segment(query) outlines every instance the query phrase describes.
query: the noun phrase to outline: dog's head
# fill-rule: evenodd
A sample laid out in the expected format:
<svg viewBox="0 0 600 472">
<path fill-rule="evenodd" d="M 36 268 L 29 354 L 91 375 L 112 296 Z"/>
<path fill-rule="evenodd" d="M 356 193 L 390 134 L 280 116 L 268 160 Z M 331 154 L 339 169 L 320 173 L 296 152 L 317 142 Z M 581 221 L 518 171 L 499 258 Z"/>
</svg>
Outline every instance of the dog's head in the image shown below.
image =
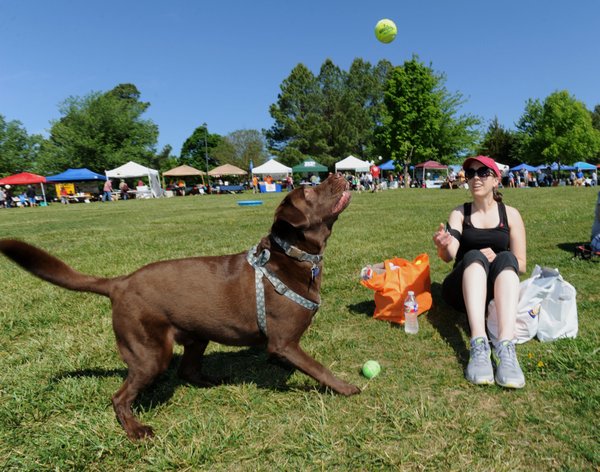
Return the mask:
<svg viewBox="0 0 600 472">
<path fill-rule="evenodd" d="M 324 248 L 327 239 L 331 233 L 332 227 L 339 215 L 350 203 L 351 195 L 348 189 L 348 183 L 344 177 L 338 174 L 332 174 L 318 186 L 295 189 L 287 194 L 275 212 L 275 220 L 271 230 L 276 235 L 310 253 L 321 253 Z"/>
</svg>

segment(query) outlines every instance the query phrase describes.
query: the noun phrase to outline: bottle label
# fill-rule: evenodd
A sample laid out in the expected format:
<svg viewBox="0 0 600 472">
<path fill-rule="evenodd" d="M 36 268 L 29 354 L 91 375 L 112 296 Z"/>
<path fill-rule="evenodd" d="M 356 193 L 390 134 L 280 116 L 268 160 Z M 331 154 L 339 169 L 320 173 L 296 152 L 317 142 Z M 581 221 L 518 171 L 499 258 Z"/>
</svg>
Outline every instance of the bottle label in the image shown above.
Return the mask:
<svg viewBox="0 0 600 472">
<path fill-rule="evenodd" d="M 415 304 L 410 304 L 406 303 L 404 307 L 405 314 L 413 313 L 417 313 L 418 311 L 418 304 L 414 303 Z"/>
<path fill-rule="evenodd" d="M 367 266 L 362 269 L 361 272 L 360 276 L 362 280 L 367 280 L 371 279 L 373 275 L 373 271 L 372 268 Z"/>
</svg>

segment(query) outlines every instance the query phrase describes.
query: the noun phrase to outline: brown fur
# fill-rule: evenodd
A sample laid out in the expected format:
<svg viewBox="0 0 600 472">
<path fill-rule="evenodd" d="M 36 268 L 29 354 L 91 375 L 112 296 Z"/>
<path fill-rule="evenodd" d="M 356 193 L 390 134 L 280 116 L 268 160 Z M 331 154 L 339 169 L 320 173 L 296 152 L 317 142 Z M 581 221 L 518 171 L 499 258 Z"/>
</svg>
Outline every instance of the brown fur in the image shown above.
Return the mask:
<svg viewBox="0 0 600 472">
<path fill-rule="evenodd" d="M 267 344 L 268 353 L 287 362 L 336 392 L 345 395 L 360 393 L 357 387 L 339 379 L 300 348 L 299 343 L 301 337 L 311 323 L 314 313 L 277 293 L 268 281 L 264 282 L 266 303 L 268 338 L 260 332 L 257 322 L 254 269 L 246 262 L 246 252 L 232 255 L 190 258 L 158 262 L 147 265 L 129 275 L 112 278 L 96 277 L 79 273 L 61 261 L 38 248 L 17 240 L 3 239 L 0 243 L 0 251 L 29 272 L 49 282 L 71 290 L 93 292 L 111 298 L 113 326 L 120 355 L 129 368 L 127 378 L 112 400 L 116 415 L 129 437 L 135 439 L 153 436 L 152 429 L 138 421 L 130 407 L 139 393 L 167 369 L 173 354 L 173 344 L 177 342 L 185 346 L 178 373 L 186 380 L 199 385 L 206 385 L 210 382 L 201 373 L 202 356 L 209 341 L 238 346 Z M 316 187 L 294 190 L 287 195 L 277 209 L 271 231 L 289 243 L 311 254 L 322 254 L 334 222 L 350 201 L 346 180 L 335 174 Z M 271 250 L 271 258 L 267 265 L 288 287 L 309 300 L 320 302 L 321 273 L 312 281 L 310 262 L 301 262 L 287 256 L 267 235 L 259 243 L 257 253 L 265 248 Z"/>
</svg>

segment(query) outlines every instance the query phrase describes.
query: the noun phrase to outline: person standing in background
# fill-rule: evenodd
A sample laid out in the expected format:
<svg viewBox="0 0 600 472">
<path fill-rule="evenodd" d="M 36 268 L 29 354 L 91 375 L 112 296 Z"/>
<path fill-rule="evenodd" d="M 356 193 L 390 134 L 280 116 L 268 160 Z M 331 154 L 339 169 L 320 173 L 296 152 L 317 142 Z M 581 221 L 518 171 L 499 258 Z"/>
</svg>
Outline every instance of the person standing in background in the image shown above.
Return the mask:
<svg viewBox="0 0 600 472">
<path fill-rule="evenodd" d="M 121 180 L 120 184 L 119 185 L 120 195 L 122 200 L 127 200 L 128 198 L 128 194 L 129 188 L 127 184 L 124 180 Z"/>
<path fill-rule="evenodd" d="M 103 202 L 112 201 L 112 189 L 113 191 L 112 185 L 112 181 L 109 179 L 107 179 L 104 185 L 103 190 L 103 195 L 102 200 Z"/>
<path fill-rule="evenodd" d="M 26 194 L 30 208 L 31 207 L 37 206 L 36 195 L 35 189 L 32 185 L 28 185 L 27 187 Z"/>
</svg>

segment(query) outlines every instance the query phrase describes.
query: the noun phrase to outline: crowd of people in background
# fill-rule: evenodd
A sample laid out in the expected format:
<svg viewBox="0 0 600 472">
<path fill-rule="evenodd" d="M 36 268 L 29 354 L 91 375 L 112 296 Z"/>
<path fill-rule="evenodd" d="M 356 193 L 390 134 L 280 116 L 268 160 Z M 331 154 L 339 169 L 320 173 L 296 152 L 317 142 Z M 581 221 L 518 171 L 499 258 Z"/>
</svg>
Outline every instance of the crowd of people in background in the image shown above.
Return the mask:
<svg viewBox="0 0 600 472">
<path fill-rule="evenodd" d="M 38 199 L 34 185 L 28 185 L 15 197 L 12 185 L 8 184 L 4 186 L 0 186 L 0 208 L 9 208 L 17 206 L 22 208 L 38 206 Z"/>
<path fill-rule="evenodd" d="M 351 189 L 358 192 L 376 192 L 390 188 L 426 188 L 426 182 L 435 181 L 444 189 L 468 188 L 463 168 L 455 170 L 451 167 L 446 171 L 428 172 L 422 175 L 399 172 L 382 172 L 377 165 L 372 164 L 368 172 L 346 172 L 344 175 Z M 558 178 L 557 173 L 548 168 L 541 168 L 534 171 L 521 170 L 517 171 L 504 171 L 499 182 L 500 187 L 514 188 L 535 187 L 548 187 L 560 185 L 567 185 L 577 187 L 594 187 L 598 185 L 597 169 L 585 173 L 580 169 L 571 170 L 566 178 Z M 301 175 L 288 175 L 276 180 L 270 174 L 262 177 L 254 175 L 248 180 L 239 182 L 236 187 L 256 193 L 261 193 L 260 184 L 281 186 L 282 191 L 290 191 L 299 186 L 315 186 L 320 184 L 321 180 L 319 173 L 309 173 Z M 37 206 L 40 200 L 34 185 L 29 185 L 16 195 L 11 185 L 0 186 L 0 208 L 8 208 L 16 206 L 27 207 Z M 189 186 L 183 178 L 175 182 L 170 182 L 166 189 L 178 196 L 220 193 L 221 186 L 230 186 L 229 182 L 217 179 L 208 184 L 204 182 Z M 119 199 L 126 200 L 135 196 L 125 179 L 120 180 L 117 191 L 113 187 L 113 180 L 107 179 L 98 194 L 89 196 L 105 202 Z M 57 192 L 56 200 L 68 205 L 70 196 L 62 186 Z M 145 186 L 141 178 L 137 183 L 137 188 Z"/>
<path fill-rule="evenodd" d="M 456 171 L 451 167 L 446 171 L 427 172 L 423 175 L 409 173 L 405 176 L 403 172 L 382 172 L 377 165 L 372 164 L 368 172 L 346 172 L 344 175 L 353 191 L 377 192 L 389 188 L 426 188 L 426 181 L 443 181 L 440 188 L 468 188 L 463 168 Z M 292 175 L 282 176 L 276 180 L 270 175 L 261 176 L 253 175 L 250 179 L 238 182 L 246 190 L 250 190 L 254 193 L 260 193 L 260 184 L 279 185 L 283 191 L 290 191 L 299 186 L 315 186 L 320 184 L 322 178 L 319 173 L 308 173 L 300 175 Z M 539 169 L 533 173 L 525 170 L 517 172 L 509 171 L 503 173 L 500 183 L 500 187 L 544 187 L 558 185 L 559 181 L 555 178 L 550 170 Z M 223 185 L 228 186 L 232 183 L 217 178 L 208 187 L 204 182 L 189 186 L 185 181 L 171 182 L 166 187 L 178 196 L 212 193 L 220 193 L 219 190 Z M 572 172 L 568 179 L 563 179 L 564 184 L 579 186 L 597 186 L 597 172 L 593 170 L 587 178 L 579 176 L 576 172 Z"/>
<path fill-rule="evenodd" d="M 540 168 L 532 172 L 525 169 L 519 171 L 509 171 L 503 179 L 503 184 L 507 187 L 511 188 L 530 187 L 550 187 L 563 184 L 566 185 L 584 187 L 598 186 L 597 170 L 592 170 L 587 177 L 581 169 L 571 170 L 567 179 L 562 180 L 555 178 L 554 173 L 550 168 L 545 169 Z"/>
</svg>

